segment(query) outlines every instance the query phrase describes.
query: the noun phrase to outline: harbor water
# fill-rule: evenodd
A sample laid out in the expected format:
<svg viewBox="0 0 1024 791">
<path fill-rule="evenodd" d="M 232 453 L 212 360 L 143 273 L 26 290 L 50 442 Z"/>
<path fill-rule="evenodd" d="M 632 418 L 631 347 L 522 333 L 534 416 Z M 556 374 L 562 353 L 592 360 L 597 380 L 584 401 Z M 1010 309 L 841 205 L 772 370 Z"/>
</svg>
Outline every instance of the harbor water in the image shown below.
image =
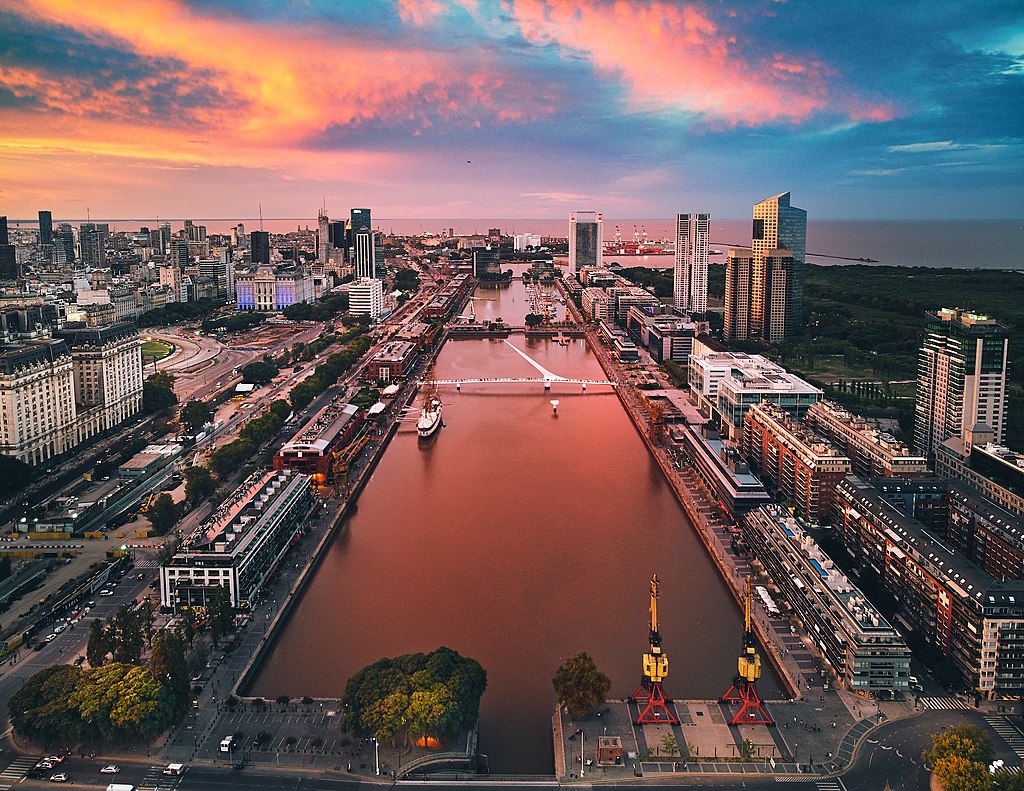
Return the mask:
<svg viewBox="0 0 1024 791">
<path fill-rule="evenodd" d="M 382 657 L 448 646 L 481 662 L 489 676 L 481 708 L 480 748 L 494 773 L 548 773 L 552 771 L 551 714 L 555 699 L 551 680 L 558 666 L 572 654 L 586 650 L 612 681 L 612 697 L 626 697 L 637 687 L 648 638 L 648 579 L 656 571 L 662 581 L 659 615 L 662 638 L 672 666 L 665 690 L 675 698 L 716 698 L 730 686 L 741 638 L 741 614 L 664 479 L 610 388 L 559 384 L 547 393 L 539 382 L 442 387 L 444 426 L 426 443 L 417 438 L 414 419 L 402 425 L 361 496 L 356 511 L 338 535 L 249 692 L 266 697 L 341 696 L 348 676 Z M 435 367 L 436 378 L 537 377 L 537 371 L 501 340 L 448 341 Z M 567 378 L 604 379 L 601 368 L 582 340 L 528 342 L 520 335 L 509 340 L 544 367 Z M 515 280 L 509 287 L 480 292 L 474 303 L 477 317 L 498 316 L 517 324 L 529 309 L 524 283 Z M 774 680 L 766 677 L 762 689 L 768 698 L 779 695 Z"/>
</svg>

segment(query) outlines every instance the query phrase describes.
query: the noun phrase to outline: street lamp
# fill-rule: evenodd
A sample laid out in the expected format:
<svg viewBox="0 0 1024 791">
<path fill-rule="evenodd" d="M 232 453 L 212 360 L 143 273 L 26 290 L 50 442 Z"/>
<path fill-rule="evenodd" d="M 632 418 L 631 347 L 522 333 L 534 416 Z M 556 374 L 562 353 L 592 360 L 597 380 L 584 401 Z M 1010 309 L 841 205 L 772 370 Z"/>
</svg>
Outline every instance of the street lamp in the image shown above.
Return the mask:
<svg viewBox="0 0 1024 791">
<path fill-rule="evenodd" d="M 379 742 L 374 737 L 370 737 L 374 744 L 375 756 L 375 771 L 376 775 L 380 776 L 379 755 Z"/>
</svg>

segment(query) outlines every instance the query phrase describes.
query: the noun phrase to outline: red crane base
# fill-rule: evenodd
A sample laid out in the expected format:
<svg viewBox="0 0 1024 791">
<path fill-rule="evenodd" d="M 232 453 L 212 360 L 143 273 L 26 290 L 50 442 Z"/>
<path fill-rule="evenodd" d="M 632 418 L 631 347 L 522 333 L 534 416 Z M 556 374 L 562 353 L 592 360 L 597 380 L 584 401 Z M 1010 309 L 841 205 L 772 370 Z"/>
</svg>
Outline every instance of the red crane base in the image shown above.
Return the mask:
<svg viewBox="0 0 1024 791">
<path fill-rule="evenodd" d="M 642 684 L 630 699 L 639 703 L 646 700 L 646 705 L 636 719 L 635 724 L 651 724 L 666 723 L 674 725 L 680 724 L 679 720 L 667 705 L 671 701 L 665 695 L 660 682 L 650 682 L 650 688 Z"/>
<path fill-rule="evenodd" d="M 731 725 L 755 724 L 774 725 L 774 721 L 765 709 L 757 691 L 755 682 L 748 681 L 738 676 L 727 693 L 721 698 L 721 702 L 738 702 L 742 704 L 740 708 L 731 720 Z"/>
</svg>

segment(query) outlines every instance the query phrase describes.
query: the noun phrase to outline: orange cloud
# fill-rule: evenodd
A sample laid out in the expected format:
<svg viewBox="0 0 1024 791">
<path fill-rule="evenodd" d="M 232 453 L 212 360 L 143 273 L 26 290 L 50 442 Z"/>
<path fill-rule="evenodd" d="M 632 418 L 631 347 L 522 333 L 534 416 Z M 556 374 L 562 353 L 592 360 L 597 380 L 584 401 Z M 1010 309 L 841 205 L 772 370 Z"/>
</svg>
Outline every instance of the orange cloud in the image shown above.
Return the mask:
<svg viewBox="0 0 1024 791">
<path fill-rule="evenodd" d="M 829 94 L 822 64 L 790 55 L 779 55 L 764 62 L 748 59 L 732 33 L 723 31 L 701 6 L 663 2 L 594 4 L 581 0 L 518 0 L 505 6 L 526 39 L 538 44 L 552 44 L 585 55 L 601 75 L 616 78 L 628 87 L 628 101 L 632 111 L 682 111 L 700 116 L 712 123 L 760 125 L 769 122 L 799 122 L 829 107 L 847 113 Z M 881 108 L 869 112 L 859 109 L 857 115 L 864 120 L 876 120 L 885 113 Z"/>
</svg>

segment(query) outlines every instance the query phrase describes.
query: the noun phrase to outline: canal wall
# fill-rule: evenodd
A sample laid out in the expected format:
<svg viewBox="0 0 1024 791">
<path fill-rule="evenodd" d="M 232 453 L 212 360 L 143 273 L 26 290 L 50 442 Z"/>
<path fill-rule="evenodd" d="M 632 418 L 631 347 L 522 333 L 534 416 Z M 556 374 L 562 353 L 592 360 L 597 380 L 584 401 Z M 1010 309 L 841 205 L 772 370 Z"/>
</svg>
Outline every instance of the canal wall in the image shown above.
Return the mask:
<svg viewBox="0 0 1024 791">
<path fill-rule="evenodd" d="M 737 603 L 742 609 L 745 604 L 745 589 L 720 551 L 713 535 L 708 535 L 693 498 L 681 485 L 668 462 L 658 450 L 648 433 L 645 417 L 638 413 L 638 406 L 629 401 L 626 391 L 631 389 L 628 384 L 620 382 L 620 386 L 614 389 L 625 410 L 652 457 L 656 460 L 677 499 L 682 506 L 701 541 Z M 787 700 L 800 697 L 797 680 L 791 677 L 788 669 L 775 654 L 773 642 L 763 625 L 756 619 L 752 619 L 752 627 L 761 645 L 765 647 L 765 653 L 784 688 Z M 606 358 L 593 333 L 586 333 L 588 344 L 609 380 L 616 381 L 617 372 Z"/>
</svg>

